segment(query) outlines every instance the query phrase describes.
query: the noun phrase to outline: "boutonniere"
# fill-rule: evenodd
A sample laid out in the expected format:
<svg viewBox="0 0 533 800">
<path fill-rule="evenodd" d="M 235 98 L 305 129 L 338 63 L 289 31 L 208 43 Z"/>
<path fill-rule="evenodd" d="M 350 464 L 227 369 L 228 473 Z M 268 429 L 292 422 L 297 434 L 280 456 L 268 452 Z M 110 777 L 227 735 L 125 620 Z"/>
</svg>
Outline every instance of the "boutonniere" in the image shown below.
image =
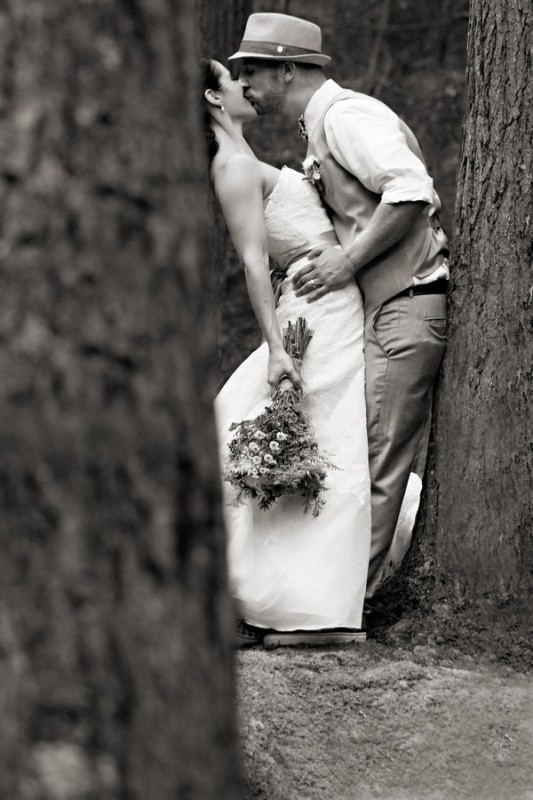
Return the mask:
<svg viewBox="0 0 533 800">
<path fill-rule="evenodd" d="M 304 176 L 303 180 L 312 184 L 317 190 L 321 196 L 324 194 L 324 189 L 321 178 L 320 171 L 320 163 L 315 155 L 309 155 L 303 162 L 302 167 L 303 165 Z"/>
</svg>

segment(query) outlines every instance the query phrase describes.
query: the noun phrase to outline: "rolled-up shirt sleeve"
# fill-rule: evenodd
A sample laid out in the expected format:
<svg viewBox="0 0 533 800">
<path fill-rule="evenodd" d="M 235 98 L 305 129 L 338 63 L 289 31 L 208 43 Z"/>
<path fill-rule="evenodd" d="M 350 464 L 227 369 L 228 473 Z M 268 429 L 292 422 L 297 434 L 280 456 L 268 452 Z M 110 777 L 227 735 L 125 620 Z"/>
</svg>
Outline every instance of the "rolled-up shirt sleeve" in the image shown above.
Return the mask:
<svg viewBox="0 0 533 800">
<path fill-rule="evenodd" d="M 361 99 L 351 99 L 336 103 L 327 112 L 324 122 L 324 129 L 327 142 L 332 154 L 341 166 L 356 177 L 367 189 L 381 196 L 381 202 L 392 204 L 409 201 L 422 201 L 432 205 L 440 204 L 433 187 L 433 182 L 424 164 L 408 146 L 405 135 L 401 129 L 399 118 L 387 106 L 369 97 L 361 96 Z"/>
</svg>

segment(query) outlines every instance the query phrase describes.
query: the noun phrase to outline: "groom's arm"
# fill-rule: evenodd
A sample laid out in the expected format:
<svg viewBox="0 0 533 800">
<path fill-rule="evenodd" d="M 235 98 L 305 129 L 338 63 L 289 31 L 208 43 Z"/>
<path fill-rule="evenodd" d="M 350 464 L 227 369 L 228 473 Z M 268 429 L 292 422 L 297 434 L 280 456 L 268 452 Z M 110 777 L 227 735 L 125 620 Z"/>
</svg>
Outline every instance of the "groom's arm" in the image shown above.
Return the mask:
<svg viewBox="0 0 533 800">
<path fill-rule="evenodd" d="M 309 263 L 294 276 L 293 284 L 297 295 L 309 295 L 308 300 L 312 301 L 318 299 L 330 291 L 344 287 L 350 282 L 360 269 L 398 242 L 411 228 L 415 220 L 425 206 L 422 201 L 391 204 L 381 203 L 377 208 L 367 227 L 343 251 L 337 248 L 317 249 L 309 254 Z"/>
<path fill-rule="evenodd" d="M 421 201 L 404 201 L 392 204 L 382 202 L 377 208 L 365 230 L 358 235 L 344 251 L 344 256 L 350 265 L 353 276 L 363 267 L 402 239 L 412 227 L 416 219 L 425 207 L 425 203 Z"/>
<path fill-rule="evenodd" d="M 367 227 L 340 251 L 334 248 L 313 251 L 311 262 L 295 276 L 294 285 L 298 294 L 309 294 L 309 300 L 317 299 L 329 291 L 345 286 L 360 269 L 387 250 L 405 236 L 424 207 L 438 199 L 433 190 L 433 183 L 423 163 L 408 147 L 397 116 L 387 107 L 368 97 L 361 96 L 355 101 L 343 101 L 333 106 L 328 113 L 325 123 L 325 134 L 331 151 L 338 163 L 370 191 L 380 196 L 381 201 Z"/>
</svg>

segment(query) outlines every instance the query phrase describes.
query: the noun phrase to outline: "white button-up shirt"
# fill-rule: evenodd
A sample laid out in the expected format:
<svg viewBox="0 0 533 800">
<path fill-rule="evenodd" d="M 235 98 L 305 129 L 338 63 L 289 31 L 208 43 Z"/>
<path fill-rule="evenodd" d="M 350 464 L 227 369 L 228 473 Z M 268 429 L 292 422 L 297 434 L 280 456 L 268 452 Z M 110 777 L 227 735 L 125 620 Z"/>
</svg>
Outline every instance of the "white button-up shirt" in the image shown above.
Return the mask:
<svg viewBox="0 0 533 800">
<path fill-rule="evenodd" d="M 391 203 L 423 201 L 429 205 L 429 215 L 433 216 L 441 209 L 441 203 L 423 162 L 410 150 L 396 114 L 384 104 L 367 95 L 357 93 L 356 97 L 333 104 L 324 118 L 324 132 L 329 149 L 336 160 L 343 168 L 353 175 L 370 191 L 381 196 L 381 203 Z M 313 95 L 304 112 L 306 130 L 310 136 L 321 117 L 325 107 L 342 87 L 330 78 Z M 416 284 L 449 277 L 449 268 L 446 262 L 433 273 L 422 280 L 414 278 Z"/>
</svg>

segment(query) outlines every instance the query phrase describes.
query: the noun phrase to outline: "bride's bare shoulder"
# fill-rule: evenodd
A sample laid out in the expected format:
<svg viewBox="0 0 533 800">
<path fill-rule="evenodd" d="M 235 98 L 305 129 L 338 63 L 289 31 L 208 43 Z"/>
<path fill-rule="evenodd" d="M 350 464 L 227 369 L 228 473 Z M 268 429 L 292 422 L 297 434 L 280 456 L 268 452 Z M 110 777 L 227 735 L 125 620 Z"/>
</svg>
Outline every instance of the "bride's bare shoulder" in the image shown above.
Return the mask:
<svg viewBox="0 0 533 800">
<path fill-rule="evenodd" d="M 217 195 L 230 191 L 250 192 L 254 188 L 262 188 L 264 180 L 259 161 L 246 153 L 236 152 L 218 161 L 214 161 L 212 167 L 212 177 Z"/>
<path fill-rule="evenodd" d="M 234 174 L 250 174 L 255 178 L 261 175 L 260 162 L 254 157 L 246 153 L 240 152 L 234 152 L 219 159 L 215 158 L 212 165 L 213 175 L 215 179 L 223 177 L 227 178 Z"/>
</svg>

